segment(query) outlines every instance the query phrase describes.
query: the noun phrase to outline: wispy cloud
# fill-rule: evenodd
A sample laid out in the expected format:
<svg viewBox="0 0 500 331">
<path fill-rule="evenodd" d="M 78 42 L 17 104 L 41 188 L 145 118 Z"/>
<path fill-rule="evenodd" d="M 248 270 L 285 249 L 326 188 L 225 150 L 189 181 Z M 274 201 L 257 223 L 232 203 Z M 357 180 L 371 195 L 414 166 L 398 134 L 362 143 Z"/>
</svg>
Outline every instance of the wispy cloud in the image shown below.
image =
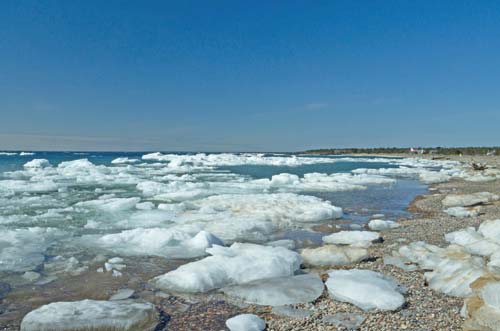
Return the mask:
<svg viewBox="0 0 500 331">
<path fill-rule="evenodd" d="M 310 110 L 319 110 L 327 108 L 329 105 L 328 103 L 316 102 L 314 103 L 309 103 L 305 105 L 305 109 Z"/>
</svg>

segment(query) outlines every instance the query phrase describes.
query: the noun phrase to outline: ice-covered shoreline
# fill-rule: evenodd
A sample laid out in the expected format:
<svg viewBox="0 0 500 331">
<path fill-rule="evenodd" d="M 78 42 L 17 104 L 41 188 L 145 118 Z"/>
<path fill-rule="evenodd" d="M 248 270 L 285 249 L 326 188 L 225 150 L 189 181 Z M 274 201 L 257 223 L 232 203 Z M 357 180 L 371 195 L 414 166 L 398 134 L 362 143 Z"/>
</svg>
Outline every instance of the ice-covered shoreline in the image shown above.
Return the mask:
<svg viewBox="0 0 500 331">
<path fill-rule="evenodd" d="M 96 248 L 104 248 L 119 256 L 129 256 L 154 255 L 175 258 L 203 257 L 206 248 L 231 242 L 248 240 L 264 243 L 273 239 L 270 235 L 277 229 L 302 224 L 306 227 L 319 221 L 332 220 L 341 216 L 341 209 L 314 197 L 300 193 L 313 186 L 316 190 L 360 190 L 365 185 L 388 185 L 400 175 L 418 176 L 423 182 L 434 183 L 468 180 L 475 185 L 494 182 L 498 172 L 488 171 L 479 176 L 455 162 L 444 162 L 404 159 L 397 159 L 398 168 L 357 170 L 350 174 L 311 174 L 303 177 L 289 174 L 278 174 L 269 179 L 250 179 L 222 172 L 213 172 L 213 160 L 206 161 L 200 157 L 201 161 L 170 160 L 165 164 L 139 162 L 121 159 L 109 166 L 96 165 L 86 160 L 71 161 L 54 166 L 48 161 L 39 160 L 28 162 L 23 170 L 9 173 L 3 188 L 3 198 L 19 197 L 22 203 L 37 203 L 33 200 L 24 202 L 21 189 L 28 183 L 33 185 L 29 190 L 33 194 L 54 192 L 56 198 L 47 201 L 56 205 L 58 196 L 74 192 L 74 188 L 97 184 L 113 188 L 113 183 L 136 188 L 141 194 L 141 198 L 116 196 L 108 192 L 94 192 L 97 198 L 74 201 L 72 207 L 59 206 L 44 216 L 37 215 L 39 219 L 49 218 L 54 221 L 63 222 L 68 211 L 86 213 L 90 212 L 109 216 L 88 221 L 83 225 L 85 242 Z M 35 278 L 33 266 L 43 263 L 44 250 L 51 246 L 51 241 L 67 235 L 68 229 L 61 230 L 27 226 L 23 231 L 11 230 L 9 234 L 14 242 L 30 242 L 39 233 L 43 233 L 49 242 L 36 246 L 24 245 L 22 254 L 27 257 L 25 266 L 18 268 L 18 272 L 25 272 L 27 277 Z M 45 269 L 65 273 L 80 275 L 91 272 L 94 264 L 65 257 L 45 264 Z M 108 261 L 102 264 L 103 271 L 108 270 L 119 278 L 127 267 L 126 263 Z M 346 264 L 367 263 L 355 258 L 351 261 L 342 254 L 352 254 L 346 251 L 337 250 L 338 258 Z M 202 185 L 193 185 L 197 176 L 207 176 L 218 179 Z M 216 286 L 237 285 L 234 274 L 227 270 L 229 282 Z M 5 216 L 2 220 L 4 226 L 24 220 Z M 286 273 L 270 273 L 275 277 L 293 276 L 296 266 Z M 105 219 L 116 214 L 121 216 L 111 223 Z M 381 243 L 368 246 L 368 251 L 377 250 Z M 259 278 L 242 277 L 242 284 Z M 112 233 L 101 235 L 99 231 L 113 229 Z M 234 223 L 242 223 L 244 227 L 233 228 Z M 336 260 L 331 260 L 326 264 L 334 265 Z M 12 251 L 7 251 L 6 256 L 12 256 Z M 5 268 L 9 259 L 3 259 Z M 233 254 L 228 251 L 221 255 Z M 165 228 L 166 223 L 173 225 Z M 179 247 L 173 249 L 173 243 Z"/>
</svg>

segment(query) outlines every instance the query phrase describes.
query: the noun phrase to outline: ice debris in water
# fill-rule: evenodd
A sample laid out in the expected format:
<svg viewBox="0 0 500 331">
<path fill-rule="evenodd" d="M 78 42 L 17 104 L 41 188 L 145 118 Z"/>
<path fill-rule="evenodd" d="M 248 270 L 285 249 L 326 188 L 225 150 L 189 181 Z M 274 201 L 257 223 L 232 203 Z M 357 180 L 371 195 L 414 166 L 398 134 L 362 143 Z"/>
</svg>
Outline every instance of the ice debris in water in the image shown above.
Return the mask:
<svg viewBox="0 0 500 331">
<path fill-rule="evenodd" d="M 92 330 L 96 331 L 115 330 L 131 331 L 144 330 L 151 328 L 156 324 L 156 311 L 154 305 L 148 302 L 127 300 L 115 301 L 82 300 L 82 301 L 50 303 L 28 313 L 23 319 L 21 325 L 21 331 L 85 331 Z"/>
<path fill-rule="evenodd" d="M 279 306 L 293 304 L 312 302 L 322 294 L 324 287 L 322 280 L 315 274 L 306 274 L 301 275 L 258 280 L 245 284 L 226 287 L 221 290 L 226 294 L 231 297 L 240 299 L 245 302 L 261 305 Z"/>
<path fill-rule="evenodd" d="M 32 270 L 43 263 L 45 259 L 44 252 L 56 239 L 64 236 L 64 232 L 54 228 L 50 228 L 30 227 L 31 228 L 9 230 L 3 229 L 0 238 L 0 271 L 4 271 L 23 272 Z"/>
<path fill-rule="evenodd" d="M 442 201 L 443 206 L 448 207 L 466 207 L 478 205 L 487 203 L 495 201 L 500 199 L 498 195 L 487 192 L 477 192 L 479 193 L 465 194 L 451 194 L 445 197 Z"/>
<path fill-rule="evenodd" d="M 230 331 L 263 331 L 266 327 L 264 320 L 253 314 L 241 314 L 227 320 L 226 325 Z"/>
<path fill-rule="evenodd" d="M 321 239 L 326 243 L 345 245 L 350 245 L 360 247 L 367 247 L 371 245 L 373 241 L 379 240 L 381 238 L 379 232 L 365 231 L 342 231 L 325 236 Z"/>
<path fill-rule="evenodd" d="M 369 221 L 368 226 L 371 229 L 369 230 L 378 231 L 392 229 L 399 227 L 400 225 L 394 221 L 377 219 L 374 219 Z"/>
<path fill-rule="evenodd" d="M 230 285 L 247 283 L 259 279 L 290 276 L 300 267 L 301 261 L 300 254 L 281 247 L 264 246 L 253 244 L 235 243 L 229 247 L 215 246 L 206 250 L 212 256 L 183 265 L 172 271 L 153 279 L 153 284 L 164 290 L 184 292 L 204 292 Z"/>
<path fill-rule="evenodd" d="M 302 250 L 301 255 L 305 264 L 313 266 L 323 266 L 346 265 L 358 262 L 368 257 L 368 252 L 365 248 L 348 246 L 325 245 L 317 248 L 306 248 Z"/>
<path fill-rule="evenodd" d="M 333 270 L 328 272 L 329 278 L 326 283 L 327 288 L 331 296 L 336 300 L 353 304 L 364 310 L 378 309 L 383 310 L 395 310 L 399 308 L 404 304 L 405 300 L 402 294 L 404 291 L 396 280 L 391 277 L 369 270 L 352 269 L 350 270 Z"/>
</svg>

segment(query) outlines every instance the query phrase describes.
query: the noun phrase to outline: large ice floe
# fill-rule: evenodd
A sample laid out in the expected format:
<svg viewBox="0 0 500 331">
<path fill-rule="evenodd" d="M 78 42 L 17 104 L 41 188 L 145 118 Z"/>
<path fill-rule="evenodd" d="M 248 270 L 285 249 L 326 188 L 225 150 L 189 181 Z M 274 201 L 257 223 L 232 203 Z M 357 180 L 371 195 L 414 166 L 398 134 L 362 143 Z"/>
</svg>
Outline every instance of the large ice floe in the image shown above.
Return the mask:
<svg viewBox="0 0 500 331">
<path fill-rule="evenodd" d="M 154 305 L 150 303 L 142 301 L 123 300 L 119 301 L 106 301 L 84 300 L 83 301 L 63 302 L 57 302 L 45 305 L 27 314 L 23 319 L 21 325 L 21 331 L 57 331 L 120 330 L 127 331 L 148 330 L 154 327 L 156 320 L 156 311 Z"/>
<path fill-rule="evenodd" d="M 401 287 L 397 281 L 391 277 L 370 270 L 352 269 L 350 270 L 333 270 L 328 273 L 329 277 L 326 283 L 327 288 L 331 296 L 337 300 L 353 304 L 364 310 L 378 309 L 381 310 L 395 310 L 401 307 L 405 302 L 403 295 L 405 289 Z"/>
<path fill-rule="evenodd" d="M 253 244 L 235 243 L 229 247 L 215 246 L 206 250 L 211 256 L 181 266 L 177 269 L 152 279 L 153 284 L 163 290 L 178 292 L 203 292 L 231 285 L 247 283 L 261 279 L 291 276 L 299 269 L 301 262 L 300 255 L 283 247 L 264 246 Z"/>
<path fill-rule="evenodd" d="M 314 274 L 304 274 L 295 276 L 279 277 L 275 278 L 258 280 L 240 285 L 235 285 L 223 288 L 222 291 L 227 295 L 233 298 L 236 298 L 248 303 L 263 305 L 278 306 L 294 304 L 311 302 L 317 299 L 322 293 L 324 288 L 324 284 L 318 275 Z"/>
</svg>

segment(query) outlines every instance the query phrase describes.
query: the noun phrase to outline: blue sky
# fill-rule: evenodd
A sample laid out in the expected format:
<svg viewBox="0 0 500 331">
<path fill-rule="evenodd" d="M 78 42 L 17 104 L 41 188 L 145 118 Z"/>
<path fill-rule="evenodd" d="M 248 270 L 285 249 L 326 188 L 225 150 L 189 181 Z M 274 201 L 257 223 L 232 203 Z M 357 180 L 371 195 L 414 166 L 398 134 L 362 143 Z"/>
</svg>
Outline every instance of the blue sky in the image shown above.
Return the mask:
<svg viewBox="0 0 500 331">
<path fill-rule="evenodd" d="M 120 1 L 43 1 L 5 0 L 0 2 L 0 149 L 102 150 L 289 151 L 327 147 L 500 145 L 500 6 L 498 1 Z"/>
</svg>

